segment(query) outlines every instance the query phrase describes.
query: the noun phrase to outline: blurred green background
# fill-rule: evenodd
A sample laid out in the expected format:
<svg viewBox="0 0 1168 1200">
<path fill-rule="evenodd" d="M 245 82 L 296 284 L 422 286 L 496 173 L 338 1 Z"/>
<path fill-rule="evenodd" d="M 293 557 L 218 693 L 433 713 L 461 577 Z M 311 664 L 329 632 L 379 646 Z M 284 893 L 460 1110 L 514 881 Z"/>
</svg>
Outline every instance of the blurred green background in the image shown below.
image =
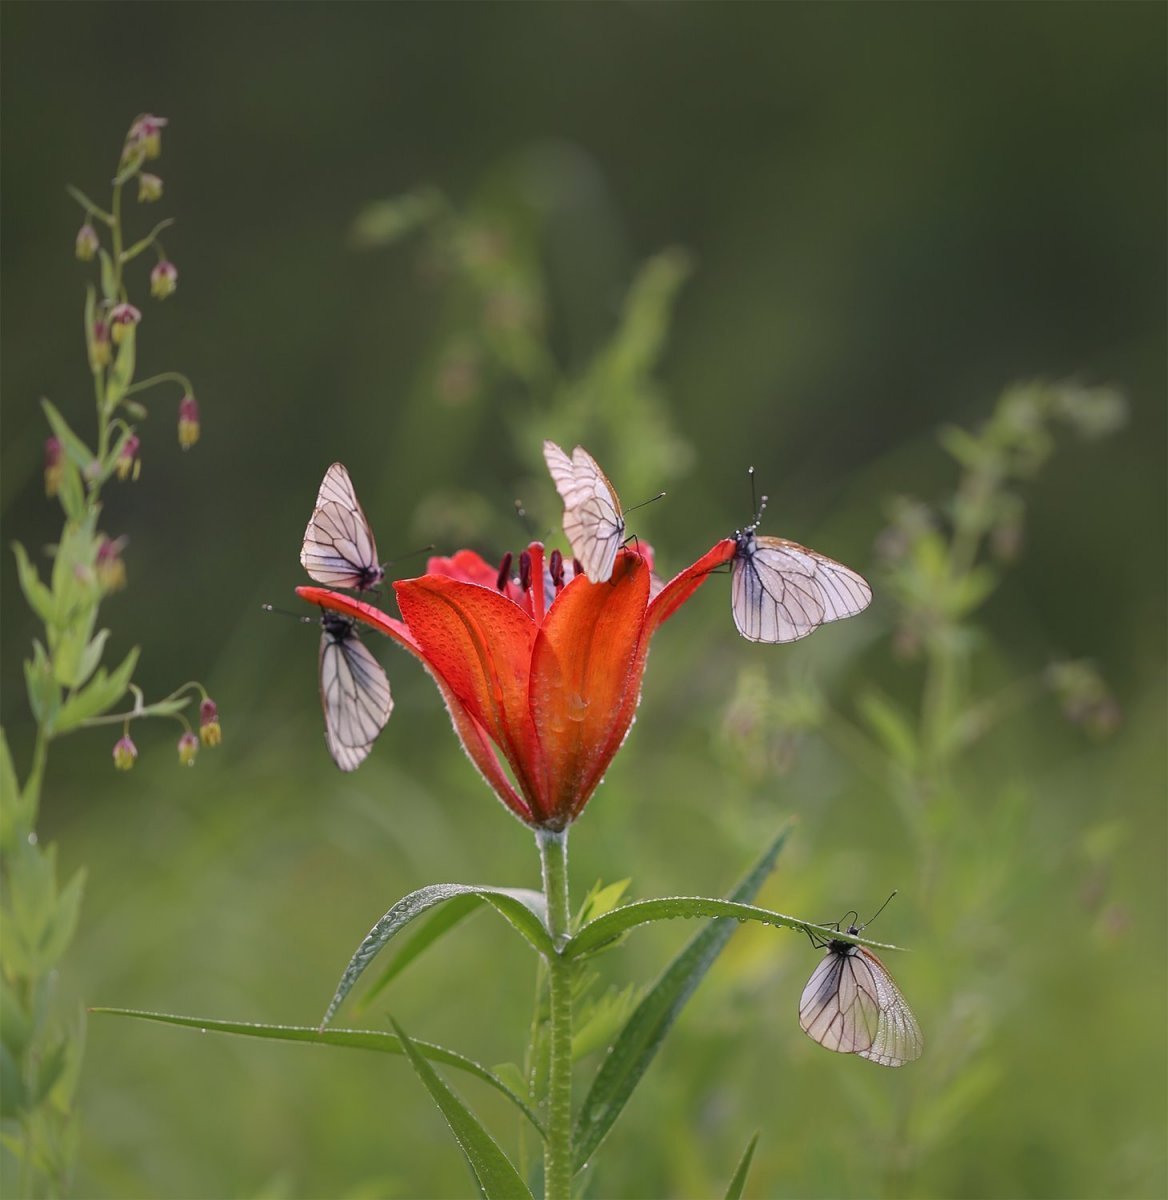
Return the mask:
<svg viewBox="0 0 1168 1200">
<path fill-rule="evenodd" d="M 169 117 L 160 164 L 180 290 L 166 305 L 144 303 L 139 373 L 180 368 L 196 382 L 204 438 L 181 455 L 169 392 L 152 401 L 141 482 L 110 492 L 104 526 L 129 536 L 130 587 L 103 610 L 114 654 L 143 645 L 139 681 L 153 697 L 198 676 L 221 704 L 225 745 L 180 772 L 170 725 L 137 726 L 138 768 L 115 775 L 103 731 L 54 746 L 41 821 L 68 871 L 85 863 L 91 878 L 67 985 L 84 1002 L 312 1024 L 360 936 L 401 893 L 442 879 L 535 886 L 536 852 L 460 756 L 437 694 L 412 661 L 385 650 L 398 709 L 365 767 L 343 778 L 325 754 L 315 683 L 316 633 L 260 613 L 261 601 L 294 606 L 299 541 L 324 466 L 345 461 L 388 555 L 435 537 L 498 557 L 524 540 L 510 505 L 520 495 L 540 530 L 559 513 L 531 451 L 547 431 L 588 441 L 629 503 L 668 487 L 633 523 L 669 573 L 749 518 L 748 463 L 772 498 L 763 531 L 803 540 L 874 576 L 878 599 L 868 614 L 790 648 L 751 647 L 732 632 L 725 581 L 713 580 L 658 638 L 635 731 L 572 837 L 573 888 L 632 876 L 635 895 L 725 892 L 787 813 L 801 826 L 761 902 L 813 920 L 872 910 L 899 886 L 873 935 L 916 948 L 891 964 L 927 1035 L 925 1058 L 898 1073 L 817 1049 L 797 1029 L 796 1000 L 817 958 L 802 938 L 743 928 L 700 990 L 597 1160 L 591 1196 L 720 1195 L 750 1132 L 762 1131 L 748 1196 L 1157 1196 L 1165 1193 L 1164 744 L 1165 8 L 1161 5 L 8 5 L 3 10 L 3 718 L 22 772 L 32 735 L 19 669 L 35 629 L 17 590 L 7 543 L 39 550 L 57 536 L 60 514 L 41 491 L 42 394 L 85 430 L 91 394 L 80 331 L 85 270 L 71 256 L 78 217 L 64 184 L 102 194 L 129 120 L 143 110 Z M 957 476 L 935 437 L 945 423 L 979 424 L 1005 385 L 1039 376 L 1116 384 L 1132 405 L 1126 429 L 1089 446 L 1067 437 L 1027 498 L 1024 552 L 979 618 L 978 688 L 1040 672 L 1057 654 L 1091 658 L 1114 689 L 1124 720 L 1110 740 L 1093 741 L 1041 696 L 960 763 L 960 799 L 920 841 L 888 796 L 830 742 L 812 735 L 748 763 L 727 716 L 751 687 L 776 694 L 812 679 L 846 715 L 867 686 L 919 703 L 921 664 L 896 656 L 873 550 L 891 495 L 944 496 Z M 93 1017 L 87 1033 L 79 1196 L 467 1196 L 472 1185 L 438 1114 L 402 1060 L 229 1040 Z M 534 963 L 498 921 L 478 916 L 396 982 L 385 1003 L 409 1031 L 493 1064 L 522 1055 Z M 488 361 L 513 308 L 545 329 L 559 378 L 575 379 L 614 331 L 637 268 L 666 247 L 681 247 L 691 268 L 626 424 L 586 389 L 554 388 L 521 351 L 506 370 Z M 497 240 L 486 253 L 516 273 L 499 321 L 424 237 L 361 251 L 351 229 L 367 204 L 432 184 Z M 641 930 L 602 964 L 616 982 L 649 980 L 692 929 Z M 454 1082 L 511 1145 L 511 1117 L 473 1083 Z"/>
</svg>

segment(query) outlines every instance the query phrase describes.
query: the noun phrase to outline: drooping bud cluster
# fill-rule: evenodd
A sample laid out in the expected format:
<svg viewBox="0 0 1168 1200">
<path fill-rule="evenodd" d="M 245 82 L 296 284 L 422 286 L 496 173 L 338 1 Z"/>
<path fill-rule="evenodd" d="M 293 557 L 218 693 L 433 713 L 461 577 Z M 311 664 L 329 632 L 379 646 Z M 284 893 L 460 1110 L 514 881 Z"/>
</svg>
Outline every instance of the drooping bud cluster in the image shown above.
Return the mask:
<svg viewBox="0 0 1168 1200">
<path fill-rule="evenodd" d="M 138 202 L 151 203 L 160 200 L 163 194 L 163 181 L 159 176 L 145 172 L 141 172 L 138 178 L 139 185 L 138 194 Z"/>
<path fill-rule="evenodd" d="M 198 753 L 200 742 L 194 733 L 188 730 L 183 733 L 178 742 L 177 747 L 180 765 L 193 766 Z"/>
<path fill-rule="evenodd" d="M 140 114 L 133 122 L 127 134 L 122 155 L 123 164 L 140 155 L 145 160 L 157 159 L 161 153 L 161 129 L 167 125 L 167 119 L 150 114 Z"/>
<path fill-rule="evenodd" d="M 141 444 L 139 436 L 135 434 L 127 438 L 120 451 L 116 462 L 115 469 L 118 479 L 123 481 L 130 477 L 135 481 L 139 478 L 141 466 L 139 454 Z"/>
</svg>

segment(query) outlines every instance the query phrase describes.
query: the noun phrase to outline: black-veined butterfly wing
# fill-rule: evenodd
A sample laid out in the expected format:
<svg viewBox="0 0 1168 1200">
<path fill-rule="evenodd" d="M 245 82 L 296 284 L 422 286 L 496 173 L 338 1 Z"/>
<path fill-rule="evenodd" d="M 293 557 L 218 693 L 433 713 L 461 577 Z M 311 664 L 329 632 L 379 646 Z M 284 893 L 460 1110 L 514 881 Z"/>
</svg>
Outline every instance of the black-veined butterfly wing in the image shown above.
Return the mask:
<svg viewBox="0 0 1168 1200">
<path fill-rule="evenodd" d="M 879 1021 L 878 987 L 865 963 L 853 964 L 855 948 L 848 943 L 832 943 L 827 953 L 816 968 L 803 991 L 800 1002 L 800 1024 L 804 1031 L 818 1043 L 833 1051 L 852 1053 L 866 1051 L 874 1044 Z M 845 949 L 836 951 L 837 944 Z"/>
<path fill-rule="evenodd" d="M 544 441 L 543 452 L 547 466 L 564 504 L 563 528 L 575 558 L 579 561 L 588 579 L 595 583 L 609 581 L 624 535 L 625 525 L 619 499 L 597 462 L 581 447 L 577 446 L 570 457 L 554 442 Z"/>
<path fill-rule="evenodd" d="M 879 1018 L 876 1034 L 870 1047 L 858 1052 L 860 1056 L 884 1066 L 897 1067 L 920 1057 L 923 1049 L 923 1036 L 915 1017 L 884 965 L 873 952 L 861 947 L 860 952 L 872 973 L 878 996 Z"/>
<path fill-rule="evenodd" d="M 863 577 L 838 562 L 791 541 L 769 537 L 758 537 L 750 529 L 738 535 L 738 545 L 732 565 L 732 611 L 737 630 L 751 642 L 780 643 L 802 639 L 824 623 L 859 614 L 871 602 L 871 588 Z"/>
<path fill-rule="evenodd" d="M 896 1067 L 919 1058 L 924 1044 L 918 1023 L 884 965 L 869 949 L 841 941 L 833 941 L 806 985 L 800 1001 L 800 1027 L 824 1048 L 843 1053 L 854 1053 L 880 1065 Z"/>
<path fill-rule="evenodd" d="M 358 501 L 346 467 L 335 462 L 327 470 L 320 487 L 314 509 L 307 526 L 301 552 L 301 563 L 312 578 L 323 585 L 361 590 L 374 587 L 385 575 L 379 562 L 373 532 Z"/>
<path fill-rule="evenodd" d="M 354 620 L 327 611 L 323 616 L 319 663 L 321 699 L 325 722 L 326 740 L 331 756 L 342 771 L 352 771 L 365 759 L 373 743 L 389 719 L 393 706 L 388 679 L 384 670 L 357 635 Z"/>
</svg>

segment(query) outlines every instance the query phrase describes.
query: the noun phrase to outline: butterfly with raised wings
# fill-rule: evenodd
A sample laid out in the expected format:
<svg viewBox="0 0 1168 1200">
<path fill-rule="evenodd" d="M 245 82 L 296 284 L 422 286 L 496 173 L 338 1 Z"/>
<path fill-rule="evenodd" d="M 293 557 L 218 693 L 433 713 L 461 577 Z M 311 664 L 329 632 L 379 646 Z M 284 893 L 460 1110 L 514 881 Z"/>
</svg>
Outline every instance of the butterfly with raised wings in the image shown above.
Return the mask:
<svg viewBox="0 0 1168 1200">
<path fill-rule="evenodd" d="M 734 622 L 740 634 L 751 642 L 786 643 L 804 638 L 825 623 L 856 615 L 867 607 L 873 595 L 865 578 L 842 564 L 791 540 L 757 535 L 756 531 L 767 502 L 765 496 L 753 523 L 735 533 L 736 546 L 731 568 L 731 599 Z"/>
<path fill-rule="evenodd" d="M 322 631 L 319 660 L 320 690 L 328 749 L 338 767 L 345 772 L 353 770 L 363 762 L 392 712 L 393 702 L 386 673 L 370 651 L 360 640 L 354 619 L 331 611 L 323 611 L 321 618 Z"/>
<path fill-rule="evenodd" d="M 828 950 L 808 980 L 800 1000 L 799 1021 L 805 1033 L 824 1048 L 841 1053 L 852 1053 L 882 1066 L 899 1067 L 920 1057 L 924 1045 L 919 1024 L 882 961 L 868 948 L 835 938 L 814 943 Z M 847 931 L 852 936 L 859 934 L 865 925 L 849 924 Z"/>
<path fill-rule="evenodd" d="M 574 556 L 592 583 L 607 582 L 611 577 L 618 551 L 624 539 L 625 523 L 618 496 L 596 460 L 580 446 L 574 448 L 571 457 L 553 441 L 545 440 L 543 444 L 544 459 L 564 505 L 563 527 Z"/>
<path fill-rule="evenodd" d="M 314 580 L 327 586 L 347 588 L 360 591 L 374 588 L 384 577 L 384 568 L 379 562 L 373 532 L 356 496 L 355 490 L 345 466 L 338 462 L 328 468 L 321 483 L 314 508 L 305 532 L 300 558 L 303 567 Z"/>
</svg>

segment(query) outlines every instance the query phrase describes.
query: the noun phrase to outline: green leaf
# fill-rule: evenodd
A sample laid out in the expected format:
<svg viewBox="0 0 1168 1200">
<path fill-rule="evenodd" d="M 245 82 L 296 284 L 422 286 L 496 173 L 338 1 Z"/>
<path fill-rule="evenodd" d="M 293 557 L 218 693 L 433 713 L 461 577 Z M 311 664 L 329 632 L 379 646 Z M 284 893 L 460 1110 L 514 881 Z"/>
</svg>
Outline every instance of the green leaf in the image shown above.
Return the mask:
<svg viewBox="0 0 1168 1200">
<path fill-rule="evenodd" d="M 106 396 L 107 413 L 113 413 L 122 399 L 134 376 L 136 361 L 136 327 L 132 322 L 122 326 L 122 339 L 117 348 L 116 356 L 108 378 Z"/>
<path fill-rule="evenodd" d="M 625 1023 L 633 1006 L 635 989 L 631 983 L 622 989 L 611 988 L 594 1001 L 584 1006 L 574 1024 L 572 1040 L 572 1058 L 574 1062 L 607 1045 Z"/>
<path fill-rule="evenodd" d="M 37 722 L 47 730 L 51 729 L 60 701 L 59 690 L 53 676 L 52 664 L 42 644 L 38 641 L 34 641 L 33 650 L 33 658 L 24 662 L 26 684 L 30 707 Z"/>
<path fill-rule="evenodd" d="M 354 1006 L 354 1015 L 358 1016 L 365 1012 L 376 997 L 411 963 L 433 944 L 461 922 L 472 912 L 478 910 L 483 902 L 478 895 L 468 895 L 450 900 L 432 916 L 421 929 L 410 936 L 368 990 L 362 1000 Z"/>
<path fill-rule="evenodd" d="M 669 897 L 632 903 L 588 924 L 564 946 L 563 953 L 566 958 L 579 958 L 591 954 L 635 926 L 655 921 L 699 917 L 732 917 L 740 923 L 748 921 L 787 928 L 884 950 L 895 951 L 903 948 L 853 935 L 785 914 L 730 900 L 704 897 Z"/>
<path fill-rule="evenodd" d="M 217 1033 L 263 1039 L 343 1047 L 404 1056 L 406 1051 L 396 1035 L 377 1031 L 330 1029 L 223 1021 L 111 1007 L 94 1007 L 87 1011 L 96 1014 L 118 1016 Z M 473 1060 L 438 1045 L 414 1040 L 412 1044 L 419 1053 L 429 1060 L 466 1072 L 491 1086 L 512 1102 L 530 1121 L 542 1137 L 544 1133 L 541 1122 L 522 1097 L 489 1070 Z"/>
<path fill-rule="evenodd" d="M 105 713 L 125 695 L 137 663 L 140 648 L 134 647 L 115 671 L 109 675 L 103 667 L 85 688 L 66 701 L 61 707 L 54 724 L 54 732 L 60 734 L 75 728 L 91 718 Z"/>
<path fill-rule="evenodd" d="M 93 636 L 83 650 L 79 660 L 77 672 L 72 687 L 80 687 L 90 679 L 100 662 L 109 633 L 108 629 L 103 629 Z"/>
<path fill-rule="evenodd" d="M 675 958 L 641 1000 L 599 1068 L 577 1116 L 573 1137 L 577 1171 L 588 1162 L 618 1117 L 686 1002 L 735 930 L 734 922 L 714 921 L 699 932 Z M 753 899 L 769 875 L 791 828 L 789 824 L 782 829 L 747 876 L 731 894 L 734 904 Z M 618 916 L 620 909 L 599 921 Z"/>
<path fill-rule="evenodd" d="M 66 184 L 66 192 L 90 215 L 96 217 L 109 226 L 113 224 L 113 217 L 93 202 L 82 191 L 71 184 Z"/>
<path fill-rule="evenodd" d="M 625 879 L 603 886 L 598 880 L 593 886 L 582 902 L 575 924 L 576 928 L 614 909 L 621 899 L 631 883 L 631 879 Z"/>
<path fill-rule="evenodd" d="M 725 1194 L 725 1200 L 740 1200 L 760 1133 L 756 1132 L 748 1144 Z"/>
<path fill-rule="evenodd" d="M 21 831 L 28 831 L 28 814 L 22 800 L 22 796 L 4 729 L 0 726 L 0 851 L 8 852 L 16 839 L 22 836 Z M 0 1036 L 3 1036 L 4 1025 L 0 1020 Z"/>
<path fill-rule="evenodd" d="M 102 248 L 99 252 L 101 285 L 103 298 L 107 303 L 112 304 L 116 302 L 116 274 L 112 257 Z"/>
<path fill-rule="evenodd" d="M 81 868 L 75 873 L 57 899 L 42 945 L 43 961 L 49 965 L 55 965 L 63 955 L 72 941 L 77 925 L 86 877 L 85 869 Z"/>
<path fill-rule="evenodd" d="M 20 543 L 13 543 L 13 552 L 17 562 L 18 578 L 23 593 L 30 607 L 43 623 L 50 624 L 54 617 L 55 609 L 51 591 L 40 579 L 38 572 Z"/>
<path fill-rule="evenodd" d="M 82 473 L 94 462 L 95 455 L 78 435 L 76 435 L 55 406 L 46 398 L 42 397 L 41 404 L 53 433 L 60 442 L 67 456 Z"/>
<path fill-rule="evenodd" d="M 408 924 L 436 905 L 467 895 L 473 895 L 495 908 L 545 957 L 554 953 L 554 946 L 546 930 L 542 915 L 544 900 L 542 893 L 521 889 L 509 889 L 457 884 L 438 884 L 422 888 L 402 898 L 377 922 L 358 948 L 345 970 L 321 1023 L 323 1030 L 368 965 L 381 949 Z"/>
<path fill-rule="evenodd" d="M 417 1074 L 444 1115 L 472 1170 L 485 1200 L 532 1200 L 530 1192 L 516 1169 L 489 1133 L 450 1087 L 441 1079 L 397 1023 L 393 1022 L 394 1028 Z"/>
</svg>

